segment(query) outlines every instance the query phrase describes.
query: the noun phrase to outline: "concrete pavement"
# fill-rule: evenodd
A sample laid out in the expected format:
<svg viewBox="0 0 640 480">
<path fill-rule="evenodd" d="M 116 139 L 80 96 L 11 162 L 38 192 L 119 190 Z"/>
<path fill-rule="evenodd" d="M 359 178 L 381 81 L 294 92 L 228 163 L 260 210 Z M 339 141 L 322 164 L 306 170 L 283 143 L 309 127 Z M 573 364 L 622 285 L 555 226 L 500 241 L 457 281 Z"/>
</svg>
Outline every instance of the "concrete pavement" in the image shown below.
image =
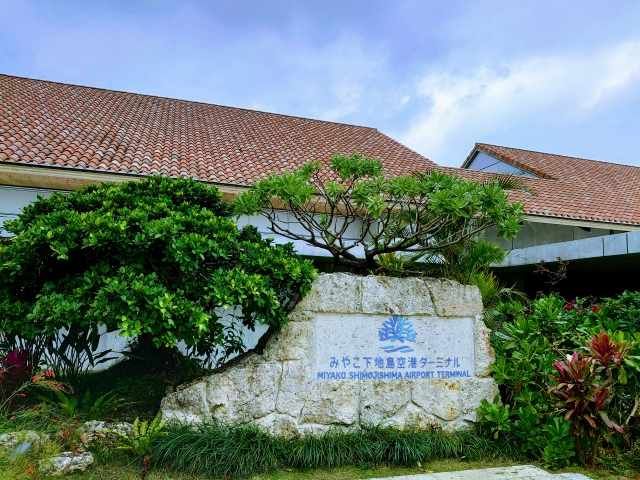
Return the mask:
<svg viewBox="0 0 640 480">
<path fill-rule="evenodd" d="M 584 475 L 575 473 L 553 474 L 531 465 L 504 467 L 448 472 L 379 478 L 369 480 L 592 480 Z"/>
</svg>

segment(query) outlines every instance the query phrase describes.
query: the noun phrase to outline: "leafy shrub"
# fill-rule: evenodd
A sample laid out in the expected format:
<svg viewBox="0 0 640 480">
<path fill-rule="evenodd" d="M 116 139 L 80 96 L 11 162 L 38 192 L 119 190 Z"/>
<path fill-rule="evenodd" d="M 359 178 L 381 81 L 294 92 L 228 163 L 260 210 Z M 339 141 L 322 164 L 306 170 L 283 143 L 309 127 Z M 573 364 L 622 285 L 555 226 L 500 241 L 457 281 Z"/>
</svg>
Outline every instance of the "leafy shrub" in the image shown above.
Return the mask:
<svg viewBox="0 0 640 480">
<path fill-rule="evenodd" d="M 490 269 L 492 265 L 499 263 L 504 259 L 505 251 L 496 245 L 480 239 L 448 247 L 443 257 L 446 261 L 441 264 L 441 273 L 446 278 L 456 280 L 464 284 L 469 284 L 477 286 L 482 298 L 483 304 L 486 309 L 494 307 L 501 302 L 511 299 L 521 299 L 526 298 L 524 294 L 511 287 L 504 287 Z"/>
<path fill-rule="evenodd" d="M 509 238 L 517 233 L 523 206 L 508 201 L 506 189 L 516 187 L 516 181 L 501 179 L 485 183 L 472 182 L 435 171 L 407 176 L 385 176 L 380 161 L 360 155 L 338 155 L 333 157 L 328 173 L 319 162 L 312 162 L 295 171 L 269 177 L 256 183 L 250 190 L 237 198 L 234 209 L 237 214 L 260 214 L 266 217 L 273 232 L 295 240 L 300 240 L 330 253 L 335 260 L 352 268 L 369 271 L 385 268 L 393 273 L 424 268 L 426 263 L 434 273 L 443 268 L 471 268 L 478 257 L 470 255 L 479 233 L 495 225 L 499 234 Z M 281 220 L 281 206 L 286 206 L 301 227 L 293 229 Z M 491 260 L 496 256 L 497 246 L 491 249 Z"/>
<path fill-rule="evenodd" d="M 639 436 L 640 375 L 640 343 L 635 316 L 640 304 L 640 293 L 626 292 L 617 297 L 605 299 L 598 303 L 586 298 L 567 301 L 555 294 L 540 297 L 528 304 L 513 300 L 500 303 L 486 314 L 487 323 L 493 328 L 492 343 L 496 353 L 493 375 L 500 387 L 501 404 L 485 402 L 480 406 L 478 428 L 483 434 L 510 444 L 528 458 L 541 459 L 554 466 L 566 465 L 579 454 L 580 461 L 592 461 L 595 451 L 602 452 L 602 448 L 625 449 Z"/>
<path fill-rule="evenodd" d="M 40 399 L 51 407 L 52 411 L 70 419 L 93 420 L 105 420 L 114 411 L 119 408 L 123 408 L 128 407 L 116 392 L 110 391 L 97 395 L 88 390 L 79 395 L 70 392 L 58 391 L 54 391 L 52 396 L 41 396 Z"/>
<path fill-rule="evenodd" d="M 482 400 L 481 404 L 478 411 L 480 428 L 484 429 L 494 440 L 497 440 L 512 431 L 512 425 L 509 405 L 503 405 L 499 403 L 491 403 L 486 400 Z"/>
<path fill-rule="evenodd" d="M 553 467 L 558 468 L 570 465 L 574 459 L 575 455 L 575 440 L 571 433 L 571 425 L 567 420 L 554 416 L 544 429 L 546 438 L 542 457 L 545 463 Z"/>
<path fill-rule="evenodd" d="M 530 458 L 539 458 L 545 445 L 544 430 L 547 426 L 545 417 L 541 413 L 545 412 L 535 402 L 527 401 L 523 398 L 518 398 L 514 406 L 488 402 L 484 399 L 478 410 L 478 430 L 485 435 L 502 444 L 514 446 L 519 455 L 523 455 Z"/>
<path fill-rule="evenodd" d="M 91 186 L 67 195 L 57 194 L 29 205 L 15 221 L 7 222 L 6 227 L 15 237 L 0 246 L 0 334 L 8 344 L 16 338 L 45 345 L 44 350 L 66 359 L 70 371 L 77 371 L 80 363 L 93 364 L 102 326 L 153 345 L 157 349 L 174 349 L 179 341 L 184 342 L 191 352 L 204 355 L 237 351 L 242 347 L 237 331 L 240 324 L 252 329 L 258 322 L 278 329 L 285 321 L 287 313 L 310 286 L 315 271 L 310 263 L 295 256 L 291 247 L 272 244 L 251 227 L 239 230 L 231 219 L 217 189 L 191 180 L 156 177 L 136 182 Z"/>
<path fill-rule="evenodd" d="M 603 330 L 611 332 L 619 331 L 628 332 L 636 332 L 640 331 L 640 292 L 625 291 L 617 297 L 608 299 L 595 309 L 596 312 L 601 320 Z"/>
</svg>

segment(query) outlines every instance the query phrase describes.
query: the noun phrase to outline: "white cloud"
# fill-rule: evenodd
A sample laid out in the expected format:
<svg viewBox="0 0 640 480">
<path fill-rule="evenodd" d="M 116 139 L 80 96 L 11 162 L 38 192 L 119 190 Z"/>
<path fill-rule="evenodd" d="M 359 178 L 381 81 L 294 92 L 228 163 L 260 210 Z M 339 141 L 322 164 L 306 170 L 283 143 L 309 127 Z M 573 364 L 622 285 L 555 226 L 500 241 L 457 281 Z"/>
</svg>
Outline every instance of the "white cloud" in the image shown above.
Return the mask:
<svg viewBox="0 0 640 480">
<path fill-rule="evenodd" d="M 342 121 L 354 114 L 362 111 L 367 101 L 372 100 L 369 94 L 386 70 L 386 57 L 384 52 L 374 52 L 368 49 L 361 38 L 351 35 L 342 35 L 321 46 L 302 45 L 289 48 L 284 67 L 290 74 L 285 93 L 288 97 L 297 99 L 311 115 L 325 120 Z M 281 48 L 285 48 L 284 43 Z"/>
<path fill-rule="evenodd" d="M 412 102 L 420 101 L 422 106 L 402 138 L 406 144 L 436 160 L 443 156 L 448 163 L 459 164 L 463 158 L 450 158 L 448 152 L 462 144 L 467 150 L 472 144 L 513 123 L 525 122 L 534 115 L 540 118 L 558 118 L 570 121 L 592 114 L 594 110 L 617 98 L 626 90 L 640 86 L 640 40 L 616 44 L 597 51 L 560 55 L 532 57 L 514 61 L 504 65 L 485 65 L 461 71 L 442 70 L 428 73 L 417 83 Z"/>
</svg>

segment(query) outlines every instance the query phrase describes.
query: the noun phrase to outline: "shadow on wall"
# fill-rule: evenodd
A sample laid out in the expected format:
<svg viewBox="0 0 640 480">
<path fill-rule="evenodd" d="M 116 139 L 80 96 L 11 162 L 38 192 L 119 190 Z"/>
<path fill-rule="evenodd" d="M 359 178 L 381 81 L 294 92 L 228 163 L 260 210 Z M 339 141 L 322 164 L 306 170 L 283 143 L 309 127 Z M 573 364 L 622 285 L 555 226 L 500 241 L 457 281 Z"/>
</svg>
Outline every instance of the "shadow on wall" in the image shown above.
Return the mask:
<svg viewBox="0 0 640 480">
<path fill-rule="evenodd" d="M 110 332 L 102 331 L 98 347 L 94 352 L 95 355 L 105 351 L 111 352 L 105 357 L 109 359 L 103 363 L 97 364 L 92 368 L 88 368 L 89 371 L 103 371 L 118 363 L 126 358 L 126 353 L 129 349 L 130 339 L 119 334 L 119 330 Z M 260 339 L 268 331 L 268 326 L 264 325 L 258 324 L 253 331 L 242 325 L 240 331 L 245 351 L 255 347 Z M 212 368 L 216 367 L 222 355 L 218 355 L 213 357 L 206 366 Z M 186 354 L 187 350 L 185 344 L 181 342 L 178 347 L 181 353 Z M 235 358 L 239 354 L 233 354 L 227 360 Z"/>
</svg>

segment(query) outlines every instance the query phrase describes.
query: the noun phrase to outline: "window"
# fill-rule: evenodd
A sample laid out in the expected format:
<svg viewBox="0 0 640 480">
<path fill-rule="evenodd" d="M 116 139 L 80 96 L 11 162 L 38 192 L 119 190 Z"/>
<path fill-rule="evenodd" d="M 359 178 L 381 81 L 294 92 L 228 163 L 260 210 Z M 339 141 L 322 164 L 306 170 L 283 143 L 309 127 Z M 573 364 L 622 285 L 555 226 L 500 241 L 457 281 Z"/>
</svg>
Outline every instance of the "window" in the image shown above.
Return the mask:
<svg viewBox="0 0 640 480">
<path fill-rule="evenodd" d="M 509 164 L 501 161 L 486 153 L 482 152 L 477 152 L 469 164 L 467 168 L 478 171 L 504 174 L 522 176 L 536 178 L 536 175 L 532 174 L 532 173 Z"/>
</svg>

